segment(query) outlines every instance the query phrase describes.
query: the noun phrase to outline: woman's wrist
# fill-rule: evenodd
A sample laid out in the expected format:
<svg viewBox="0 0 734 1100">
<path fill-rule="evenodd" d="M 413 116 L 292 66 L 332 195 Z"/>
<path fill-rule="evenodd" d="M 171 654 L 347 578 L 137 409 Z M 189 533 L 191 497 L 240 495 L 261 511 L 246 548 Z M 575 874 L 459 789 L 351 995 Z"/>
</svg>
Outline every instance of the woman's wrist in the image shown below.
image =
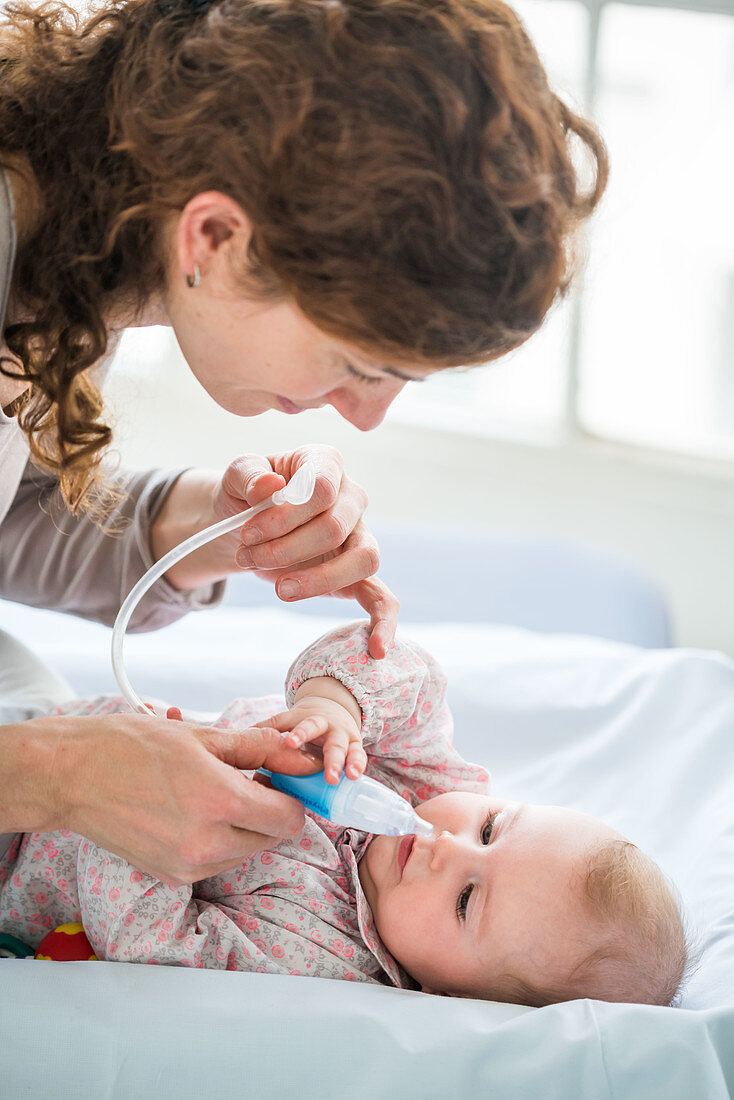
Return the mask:
<svg viewBox="0 0 734 1100">
<path fill-rule="evenodd" d="M 186 539 L 216 522 L 218 518 L 214 513 L 213 505 L 216 492 L 221 480 L 221 472 L 198 469 L 184 472 L 173 485 L 151 527 L 150 536 L 152 554 L 155 562 Z M 183 558 L 165 573 L 165 577 L 173 587 L 181 591 L 187 591 L 222 580 L 237 569 L 232 546 L 226 535 Z"/>
<path fill-rule="evenodd" d="M 71 800 L 66 778 L 74 771 L 70 748 L 53 728 L 53 718 L 40 718 L 0 727 L 0 832 L 46 832 L 66 826 L 67 811 Z"/>
</svg>

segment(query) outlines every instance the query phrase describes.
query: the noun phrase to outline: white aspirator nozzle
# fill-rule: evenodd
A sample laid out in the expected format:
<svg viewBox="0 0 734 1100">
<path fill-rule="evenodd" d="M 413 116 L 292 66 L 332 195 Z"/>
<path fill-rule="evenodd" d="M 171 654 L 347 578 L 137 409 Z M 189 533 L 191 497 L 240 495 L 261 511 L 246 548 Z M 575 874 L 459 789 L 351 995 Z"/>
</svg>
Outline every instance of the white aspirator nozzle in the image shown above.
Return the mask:
<svg viewBox="0 0 734 1100">
<path fill-rule="evenodd" d="M 363 775 L 357 780 L 342 781 L 338 786 L 329 814 L 332 821 L 353 825 L 370 832 L 393 836 L 413 834 L 428 837 L 433 834 L 433 826 L 417 815 L 411 804 L 393 791 L 370 777 Z"/>
<path fill-rule="evenodd" d="M 270 504 L 277 505 L 288 503 L 295 505 L 303 504 L 312 498 L 315 486 L 316 472 L 313 463 L 307 462 L 298 469 L 286 486 L 271 495 Z"/>
<path fill-rule="evenodd" d="M 316 471 L 312 462 L 306 462 L 296 472 L 287 485 L 260 503 L 208 527 L 185 540 L 166 554 L 153 565 L 135 585 L 124 601 L 114 623 L 111 643 L 113 671 L 122 694 L 132 709 L 147 715 L 151 711 L 134 691 L 125 671 L 123 659 L 123 643 L 126 630 L 133 613 L 141 599 L 157 580 L 171 567 L 190 553 L 220 536 L 235 530 L 255 515 L 268 508 L 286 503 L 297 505 L 306 503 L 311 497 L 315 488 Z"/>
</svg>

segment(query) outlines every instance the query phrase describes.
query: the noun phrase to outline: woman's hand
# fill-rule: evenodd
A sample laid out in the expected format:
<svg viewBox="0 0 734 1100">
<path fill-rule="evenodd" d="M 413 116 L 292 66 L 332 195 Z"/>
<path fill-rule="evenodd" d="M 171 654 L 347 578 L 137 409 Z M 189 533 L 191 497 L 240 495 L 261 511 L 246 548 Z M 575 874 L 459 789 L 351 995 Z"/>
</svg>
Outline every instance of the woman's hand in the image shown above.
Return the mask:
<svg viewBox="0 0 734 1100">
<path fill-rule="evenodd" d="M 153 553 L 157 559 L 191 533 L 261 502 L 287 483 L 305 461 L 313 462 L 318 473 L 312 499 L 302 506 L 281 505 L 259 513 L 238 532 L 224 536 L 179 562 L 166 576 L 178 588 L 194 588 L 240 570 L 249 570 L 274 583 L 278 597 L 289 602 L 326 595 L 355 599 L 370 617 L 371 631 L 368 646 L 371 658 L 382 659 L 394 640 L 399 605 L 397 599 L 376 575 L 380 560 L 377 543 L 362 519 L 368 501 L 364 490 L 345 476 L 341 454 L 329 446 L 313 445 L 286 454 L 269 456 L 245 455 L 231 463 L 221 478 L 208 471 L 187 471 L 173 487 L 152 530 Z"/>
<path fill-rule="evenodd" d="M 259 725 L 272 727 L 286 734 L 285 745 L 299 750 L 305 744 L 320 746 L 323 757 L 323 768 L 327 783 L 338 784 L 343 769 L 349 779 L 357 779 L 364 771 L 368 760 L 361 739 L 361 712 L 358 704 L 346 687 L 332 677 L 318 677 L 306 681 L 297 691 L 294 706 L 287 711 L 276 714 Z"/>
<path fill-rule="evenodd" d="M 191 883 L 240 864 L 248 856 L 276 845 L 282 838 L 297 836 L 304 826 L 303 806 L 296 800 L 251 780 L 239 770 L 261 767 L 292 774 L 313 773 L 313 761 L 284 743 L 282 735 L 266 724 L 246 730 L 224 730 L 133 714 L 50 716 L 3 727 L 4 750 L 0 760 L 0 787 L 4 794 L 0 814 L 0 831 L 48 831 L 67 827 L 174 887 Z"/>
</svg>

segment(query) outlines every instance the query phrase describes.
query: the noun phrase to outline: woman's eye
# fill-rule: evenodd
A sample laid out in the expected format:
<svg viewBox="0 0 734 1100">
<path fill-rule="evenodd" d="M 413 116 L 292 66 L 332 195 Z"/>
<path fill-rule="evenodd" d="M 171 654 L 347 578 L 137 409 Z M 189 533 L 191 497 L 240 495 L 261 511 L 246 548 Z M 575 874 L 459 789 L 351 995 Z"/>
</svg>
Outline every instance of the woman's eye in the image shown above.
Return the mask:
<svg viewBox="0 0 734 1100">
<path fill-rule="evenodd" d="M 382 382 L 382 376 L 377 376 L 365 375 L 352 366 L 351 364 L 347 363 L 346 366 L 349 374 L 366 384 Z"/>
<path fill-rule="evenodd" d="M 456 912 L 459 919 L 463 921 L 466 916 L 466 911 L 471 894 L 474 888 L 473 885 L 468 885 L 459 896 L 456 907 Z"/>
<path fill-rule="evenodd" d="M 483 844 L 489 844 L 491 839 L 492 831 L 495 820 L 498 815 L 499 811 L 495 812 L 490 811 L 483 825 L 480 833 L 480 837 Z"/>
</svg>

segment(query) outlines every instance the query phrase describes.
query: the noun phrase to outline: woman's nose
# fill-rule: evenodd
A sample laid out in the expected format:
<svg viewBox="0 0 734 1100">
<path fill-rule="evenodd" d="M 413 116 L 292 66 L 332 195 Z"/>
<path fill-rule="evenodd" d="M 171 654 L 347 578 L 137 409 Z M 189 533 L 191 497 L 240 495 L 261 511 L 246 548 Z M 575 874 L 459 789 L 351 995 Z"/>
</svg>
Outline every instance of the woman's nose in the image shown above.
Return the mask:
<svg viewBox="0 0 734 1100">
<path fill-rule="evenodd" d="M 343 387 L 329 394 L 327 400 L 341 416 L 362 431 L 370 431 L 382 422 L 389 406 L 404 386 L 404 382 L 385 382 L 380 383 L 380 393 L 362 394 L 355 390 Z"/>
</svg>

